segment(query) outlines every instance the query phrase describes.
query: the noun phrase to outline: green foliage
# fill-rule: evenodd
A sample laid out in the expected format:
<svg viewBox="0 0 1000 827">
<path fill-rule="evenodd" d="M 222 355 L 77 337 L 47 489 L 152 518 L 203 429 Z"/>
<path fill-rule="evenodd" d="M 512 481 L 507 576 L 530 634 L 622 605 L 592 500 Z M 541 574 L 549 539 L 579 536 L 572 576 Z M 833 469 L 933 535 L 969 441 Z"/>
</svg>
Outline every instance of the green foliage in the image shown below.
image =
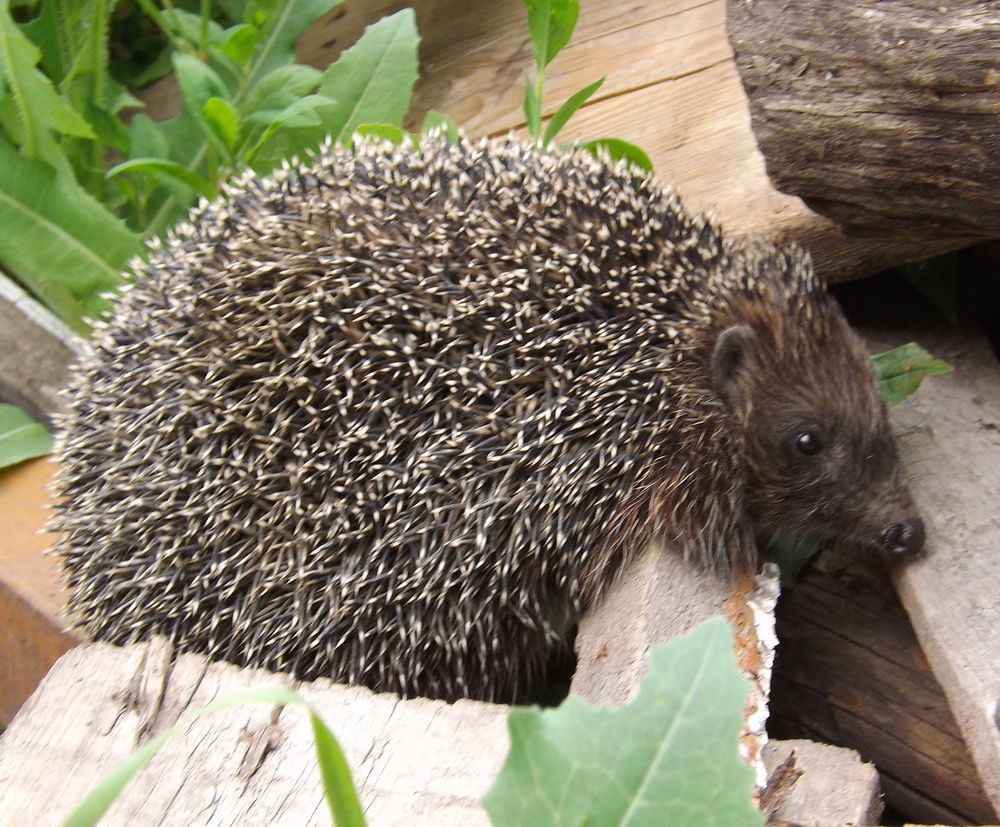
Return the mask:
<svg viewBox="0 0 1000 827">
<path fill-rule="evenodd" d="M 51 437 L 43 425 L 35 421 L 18 407 L 8 404 L 0 404 L 0 469 L 34 457 L 46 455 L 51 449 Z"/>
<path fill-rule="evenodd" d="M 216 700 L 195 713 L 181 720 L 151 740 L 109 772 L 63 822 L 63 827 L 93 827 L 107 811 L 127 784 L 175 732 L 186 727 L 199 718 L 243 703 L 260 702 L 303 707 L 309 713 L 324 794 L 334 823 L 337 827 L 362 827 L 366 824 L 361 806 L 345 756 L 337 740 L 313 707 L 294 690 L 284 687 L 250 689 Z"/>
<path fill-rule="evenodd" d="M 161 30 L 182 96 L 182 110 L 171 119 L 157 123 L 140 113 L 124 118 L 122 108 L 139 105 L 110 74 L 108 32 L 114 0 L 46 0 L 36 18 L 19 24 L 10 12 L 10 0 L 0 0 L 0 157 L 5 173 L 0 184 L 0 219 L 8 230 L 0 240 L 0 264 L 79 333 L 107 307 L 103 296 L 121 284 L 120 272 L 130 257 L 142 251 L 141 237 L 162 234 L 200 197 L 213 197 L 230 176 L 249 165 L 264 174 L 283 158 L 311 150 L 328 134 L 344 142 L 360 124 L 383 124 L 382 129 L 400 128 L 417 74 L 417 35 L 413 12 L 407 8 L 375 24 L 325 72 L 294 63 L 295 40 L 314 21 L 341 0 L 234 0 L 226 5 L 233 18 L 211 18 L 212 4 L 203 1 L 197 14 L 166 2 L 163 9 L 150 0 L 137 0 L 146 17 Z"/>
<path fill-rule="evenodd" d="M 0 138 L 0 206 L 0 260 L 5 268 L 18 276 L 21 283 L 78 332 L 87 332 L 85 318 L 98 315 L 108 305 L 104 295 L 122 283 L 121 271 L 128 259 L 140 251 L 139 239 L 77 183 L 73 177 L 59 174 L 52 166 L 42 161 L 29 159 Z"/>
<path fill-rule="evenodd" d="M 737 754 L 747 685 L 735 661 L 728 624 L 721 618 L 713 618 L 680 639 L 651 651 L 649 671 L 634 702 L 620 709 L 596 709 L 571 696 L 557 710 L 512 709 L 508 721 L 511 737 L 511 751 L 484 804 L 494 825 L 587 825 L 591 827 L 610 825 L 693 827 L 759 827 L 765 820 L 751 805 L 753 773 Z"/>
<path fill-rule="evenodd" d="M 527 128 L 537 145 L 544 148 L 551 144 L 570 118 L 604 84 L 604 76 L 574 93 L 554 112 L 543 131 L 543 79 L 545 69 L 570 40 L 579 16 L 579 0 L 523 0 L 527 9 L 527 19 L 534 61 L 534 76 L 525 72 L 525 91 L 523 106 Z M 640 170 L 652 172 L 652 164 L 648 156 L 636 146 L 615 137 L 576 143 L 594 154 L 605 153 L 613 159 L 624 159 Z"/>
<path fill-rule="evenodd" d="M 945 374 L 953 369 L 949 364 L 935 358 L 924 349 L 912 342 L 871 357 L 872 367 L 878 381 L 883 398 L 887 406 L 894 406 L 916 391 L 925 376 Z"/>
</svg>

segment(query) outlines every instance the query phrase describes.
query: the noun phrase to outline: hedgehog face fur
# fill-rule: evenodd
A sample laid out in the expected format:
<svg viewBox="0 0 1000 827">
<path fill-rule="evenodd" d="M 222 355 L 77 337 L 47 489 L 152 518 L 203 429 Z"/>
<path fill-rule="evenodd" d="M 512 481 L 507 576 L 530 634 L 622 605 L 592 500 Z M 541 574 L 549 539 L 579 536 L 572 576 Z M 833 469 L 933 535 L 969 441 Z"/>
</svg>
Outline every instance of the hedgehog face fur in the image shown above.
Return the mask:
<svg viewBox="0 0 1000 827">
<path fill-rule="evenodd" d="M 898 476 L 898 463 L 864 354 L 801 253 L 727 243 L 711 221 L 686 216 L 675 194 L 585 153 L 550 154 L 509 141 L 456 144 L 427 139 L 418 147 L 362 143 L 350 151 L 328 147 L 309 165 L 292 164 L 268 180 L 245 177 L 136 267 L 140 278 L 99 332 L 79 371 L 62 437 L 57 549 L 69 577 L 72 606 L 93 636 L 121 643 L 163 633 L 180 647 L 237 662 L 415 695 L 510 700 L 538 672 L 580 611 L 599 597 L 627 561 L 655 537 L 720 570 L 753 563 L 756 540 L 786 529 L 903 551 L 917 550 L 923 531 Z"/>
</svg>

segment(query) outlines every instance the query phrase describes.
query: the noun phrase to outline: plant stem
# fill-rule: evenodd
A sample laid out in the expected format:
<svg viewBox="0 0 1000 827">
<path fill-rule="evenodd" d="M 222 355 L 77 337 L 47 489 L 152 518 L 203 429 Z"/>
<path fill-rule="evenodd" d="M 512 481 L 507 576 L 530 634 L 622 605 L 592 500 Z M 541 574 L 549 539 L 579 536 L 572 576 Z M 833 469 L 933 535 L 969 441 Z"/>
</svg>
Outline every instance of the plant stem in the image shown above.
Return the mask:
<svg viewBox="0 0 1000 827">
<path fill-rule="evenodd" d="M 90 99 L 97 107 L 104 108 L 106 101 L 105 75 L 107 68 L 109 9 L 105 0 L 94 0 L 90 31 L 91 69 L 91 82 Z M 100 201 L 104 185 L 103 169 L 104 165 L 103 149 L 101 141 L 96 138 L 91 142 L 90 157 L 90 171 L 88 177 L 88 190 Z"/>
</svg>

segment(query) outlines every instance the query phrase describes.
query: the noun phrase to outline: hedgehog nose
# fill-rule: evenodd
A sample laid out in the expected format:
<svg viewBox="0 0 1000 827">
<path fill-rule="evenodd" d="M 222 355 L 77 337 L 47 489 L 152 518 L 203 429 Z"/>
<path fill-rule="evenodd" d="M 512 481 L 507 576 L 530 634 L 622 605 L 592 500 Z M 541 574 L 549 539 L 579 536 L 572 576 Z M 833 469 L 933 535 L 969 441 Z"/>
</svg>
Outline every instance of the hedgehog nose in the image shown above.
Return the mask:
<svg viewBox="0 0 1000 827">
<path fill-rule="evenodd" d="M 925 537 L 925 530 L 922 520 L 918 518 L 911 518 L 894 523 L 886 529 L 881 538 L 883 549 L 893 555 L 904 556 L 914 555 L 922 549 Z"/>
</svg>

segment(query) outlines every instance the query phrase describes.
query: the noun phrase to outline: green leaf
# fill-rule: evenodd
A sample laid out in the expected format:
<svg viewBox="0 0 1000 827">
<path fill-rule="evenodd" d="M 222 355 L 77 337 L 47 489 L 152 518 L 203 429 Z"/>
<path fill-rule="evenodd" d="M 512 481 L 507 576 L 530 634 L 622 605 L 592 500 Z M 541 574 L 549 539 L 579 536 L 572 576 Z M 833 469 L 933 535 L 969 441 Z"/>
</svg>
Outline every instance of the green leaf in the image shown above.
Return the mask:
<svg viewBox="0 0 1000 827">
<path fill-rule="evenodd" d="M 925 376 L 943 374 L 952 370 L 951 365 L 935 358 L 924 349 L 912 342 L 896 348 L 871 356 L 871 363 L 886 405 L 891 408 L 916 391 Z"/>
<path fill-rule="evenodd" d="M 198 117 L 203 113 L 204 105 L 209 98 L 216 97 L 226 100 L 230 99 L 230 93 L 221 77 L 206 63 L 188 54 L 178 52 L 172 57 L 179 85 L 183 94 L 184 106 Z"/>
<path fill-rule="evenodd" d="M 187 169 L 200 173 L 203 169 L 207 171 L 210 140 L 206 137 L 206 125 L 185 107 L 178 115 L 168 121 L 158 122 L 148 121 L 139 132 L 130 131 L 133 142 L 129 153 L 130 159 L 154 157 L 172 161 Z M 195 191 L 171 178 L 161 178 L 157 187 L 148 194 L 148 213 L 140 222 L 145 237 L 161 235 L 172 223 L 182 219 L 198 195 Z M 154 139 L 154 133 L 160 137 Z"/>
<path fill-rule="evenodd" d="M 153 158 L 135 158 L 117 165 L 111 168 L 106 174 L 109 178 L 128 172 L 142 172 L 154 175 L 164 175 L 174 178 L 197 192 L 204 197 L 212 199 L 216 194 L 210 184 L 201 176 L 174 162 Z"/>
<path fill-rule="evenodd" d="M 156 123 L 148 116 L 142 113 L 138 113 L 132 117 L 129 126 L 129 157 L 133 159 L 149 157 L 162 158 L 168 157 L 169 149 L 167 139 Z"/>
<path fill-rule="evenodd" d="M 650 650 L 650 669 L 634 702 L 620 709 L 598 709 L 571 695 L 557 710 L 511 709 L 508 720 L 512 746 L 500 774 L 483 801 L 494 827 L 531 824 L 535 827 L 554 825 L 602 827 L 606 825 L 698 827 L 762 827 L 765 818 L 751 806 L 753 772 L 739 757 L 738 744 L 747 685 L 735 661 L 727 622 L 717 616 L 671 644 Z"/>
<path fill-rule="evenodd" d="M 418 59 L 417 52 L 419 41 L 413 9 L 404 9 L 367 27 L 362 37 L 323 73 L 319 87 L 319 93 L 335 99 L 337 104 L 323 126 L 336 141 L 344 142 L 359 125 L 365 123 L 383 123 L 401 125 L 408 108 L 413 86 L 418 76 Z"/>
<path fill-rule="evenodd" d="M 85 112 L 88 120 L 94 128 L 97 138 L 108 147 L 112 147 L 120 152 L 126 151 L 128 147 L 128 131 L 126 126 L 110 112 L 95 104 L 88 102 L 85 106 Z"/>
<path fill-rule="evenodd" d="M 27 459 L 48 454 L 51 450 L 51 436 L 44 426 L 34 420 L 26 413 L 16 406 L 8 404 L 0 404 L 0 468 L 15 464 Z"/>
<path fill-rule="evenodd" d="M 338 827 L 364 827 L 365 821 L 362 809 L 352 779 L 347 761 L 337 740 L 318 714 L 309 706 L 316 751 L 325 795 L 334 824 Z"/>
<path fill-rule="evenodd" d="M 203 112 L 213 132 L 230 151 L 235 148 L 239 132 L 239 117 L 235 110 L 229 102 L 219 97 L 210 97 L 203 106 Z"/>
<path fill-rule="evenodd" d="M 11 17 L 7 0 L 0 4 L 0 90 L 5 90 L 10 99 L 17 122 L 16 138 L 25 156 L 34 159 L 44 159 L 55 165 L 62 159 L 62 154 L 53 141 L 49 130 L 68 135 L 90 138 L 94 137 L 93 130 L 84 118 L 59 96 L 49 79 L 36 68 L 40 58 L 40 51 L 22 32 Z M 5 128 L 10 129 L 10 124 L 5 123 Z"/>
<path fill-rule="evenodd" d="M 316 147 L 316 128 L 321 127 L 324 121 L 324 114 L 336 105 L 332 99 L 322 95 L 308 95 L 294 101 L 276 116 L 266 112 L 259 112 L 247 117 L 248 122 L 264 121 L 267 125 L 245 157 L 246 163 L 253 166 L 258 173 L 265 174 L 279 161 Z"/>
<path fill-rule="evenodd" d="M 261 34 L 257 28 L 248 24 L 239 24 L 228 29 L 224 32 L 224 36 L 218 45 L 222 52 L 236 63 L 242 65 L 249 60 L 257 43 L 259 42 Z"/>
<path fill-rule="evenodd" d="M 203 22 L 199 14 L 195 14 L 179 8 L 168 8 L 160 12 L 160 20 L 167 24 L 171 33 L 176 37 L 184 41 L 200 53 L 204 53 L 210 43 L 224 44 L 228 39 L 221 26 L 213 20 L 208 20 L 204 30 L 204 43 L 203 39 Z"/>
<path fill-rule="evenodd" d="M 69 0 L 51 0 L 40 4 L 38 16 L 21 26 L 22 30 L 41 51 L 41 62 L 48 77 L 58 86 L 70 75 L 74 64 L 85 47 L 87 28 L 85 20 L 93 14 L 94 2 L 73 2 Z"/>
<path fill-rule="evenodd" d="M 262 78 L 256 86 L 250 90 L 240 107 L 240 111 L 246 116 L 255 116 L 255 120 L 270 123 L 283 111 L 316 87 L 321 74 L 318 69 L 302 65 L 294 64 L 280 67 Z"/>
<path fill-rule="evenodd" d="M 527 18 L 537 72 L 540 74 L 560 50 L 567 45 L 575 28 L 579 13 L 579 0 L 523 0 L 528 11 Z"/>
<path fill-rule="evenodd" d="M 316 94 L 296 99 L 279 112 L 259 111 L 247 117 L 247 121 L 264 123 L 269 127 L 276 128 L 281 126 L 296 127 L 316 127 L 323 124 L 323 111 L 337 105 L 334 100 L 324 95 Z"/>
<path fill-rule="evenodd" d="M 542 147 L 546 146 L 551 142 L 573 114 L 582 106 L 585 101 L 591 97 L 603 83 L 605 78 L 601 77 L 600 79 L 578 91 L 568 98 L 550 119 L 547 125 L 542 141 Z"/>
<path fill-rule="evenodd" d="M 102 294 L 112 291 L 124 281 L 121 272 L 128 259 L 142 251 L 140 239 L 74 182 L 57 175 L 49 165 L 25 158 L 4 141 L 0 141 L 0 221 L 0 261 L 27 288 L 41 298 L 54 288 L 68 291 L 80 305 L 73 315 L 58 307 L 51 308 L 77 331 L 86 331 L 84 316 L 97 317 L 109 306 Z"/>
<path fill-rule="evenodd" d="M 602 153 L 613 160 L 625 160 L 638 169 L 647 173 L 653 173 L 653 165 L 647 154 L 636 145 L 617 138 L 602 138 L 578 143 L 577 146 L 586 149 L 599 158 Z"/>
<path fill-rule="evenodd" d="M 343 752 L 336 739 L 311 705 L 296 692 L 286 687 L 245 689 L 212 702 L 193 714 L 186 716 L 151 740 L 109 772 L 64 821 L 62 827 L 94 827 L 114 802 L 125 786 L 176 731 L 186 728 L 197 719 L 240 704 L 261 702 L 304 707 L 310 716 L 324 793 L 336 827 L 366 827 L 363 812 Z"/>
<path fill-rule="evenodd" d="M 256 44 L 243 89 L 252 89 L 261 78 L 280 66 L 293 63 L 295 59 L 295 44 L 297 39 L 309 26 L 330 9 L 340 4 L 341 0 L 259 0 L 248 4 L 244 13 L 244 22 L 251 23 L 262 16 L 264 22 L 262 39 Z"/>
</svg>

